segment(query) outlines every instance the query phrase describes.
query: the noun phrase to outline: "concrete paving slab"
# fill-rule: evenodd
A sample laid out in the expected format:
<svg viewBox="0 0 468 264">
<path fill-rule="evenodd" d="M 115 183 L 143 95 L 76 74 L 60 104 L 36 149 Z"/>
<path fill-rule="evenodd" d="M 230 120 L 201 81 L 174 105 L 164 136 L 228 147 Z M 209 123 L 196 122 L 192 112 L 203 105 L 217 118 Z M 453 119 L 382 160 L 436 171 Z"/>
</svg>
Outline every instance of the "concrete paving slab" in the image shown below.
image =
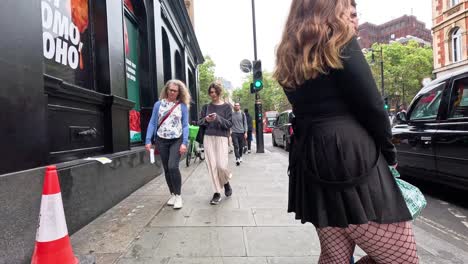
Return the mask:
<svg viewBox="0 0 468 264">
<path fill-rule="evenodd" d="M 184 206 L 185 207 L 196 209 L 214 209 L 218 208 L 235 209 L 240 209 L 239 202 L 239 198 L 236 196 L 232 196 L 228 198 L 227 198 L 223 196 L 223 199 L 221 203 L 217 205 L 212 205 L 209 203 L 212 197 L 212 196 L 211 192 L 208 196 L 191 196 L 185 195 L 183 196 Z"/>
<path fill-rule="evenodd" d="M 169 257 L 181 257 L 185 258 L 206 257 L 237 256 L 246 256 L 242 228 L 238 227 L 214 227 L 210 228 L 190 227 L 164 228 L 148 227 L 140 234 L 140 238 L 133 243 L 128 251 L 125 255 L 125 258 L 133 258 L 137 259 L 144 258 Z"/>
<path fill-rule="evenodd" d="M 266 257 L 223 257 L 222 260 L 223 262 L 221 263 L 226 264 L 267 264 L 267 260 Z"/>
<path fill-rule="evenodd" d="M 164 206 L 162 210 L 158 213 L 150 223 L 151 228 L 152 227 L 161 227 L 180 226 L 184 226 L 187 220 L 190 215 L 192 210 L 189 206 L 185 206 L 181 209 L 176 210 L 171 206 Z"/>
<path fill-rule="evenodd" d="M 295 219 L 294 214 L 288 214 L 285 209 L 281 208 L 282 209 L 274 208 L 252 208 L 252 212 L 257 226 L 302 226 L 301 222 Z M 313 227 L 310 223 L 304 225 Z"/>
<path fill-rule="evenodd" d="M 242 196 L 238 198 L 239 200 L 240 208 L 282 208 L 285 213 L 287 209 L 288 198 L 286 193 L 285 195 L 266 196 L 268 195 L 262 196 Z"/>
<path fill-rule="evenodd" d="M 305 227 L 299 226 L 301 227 L 248 227 L 244 228 L 245 232 L 247 250 L 248 256 L 276 256 L 280 257 L 285 256 L 301 256 L 319 255 L 320 251 L 320 248 L 317 236 L 315 230 L 309 226 Z"/>
<path fill-rule="evenodd" d="M 306 264 L 317 263 L 319 258 L 318 256 L 310 256 L 306 257 L 268 257 L 267 260 L 267 264 Z"/>
<path fill-rule="evenodd" d="M 147 225 L 165 203 L 168 198 L 164 196 L 148 196 L 138 195 L 134 196 L 130 196 L 95 220 L 74 234 L 71 239 L 76 254 L 86 254 L 91 251 L 97 253 L 120 253 L 125 252 L 130 243 L 137 235 L 141 231 L 143 227 Z"/>
<path fill-rule="evenodd" d="M 93 254 L 96 258 L 96 264 L 111 264 L 116 262 L 120 255 L 120 253 L 95 253 L 97 254 Z"/>
<path fill-rule="evenodd" d="M 287 194 L 288 192 L 288 186 L 284 184 L 272 183 L 271 184 L 267 184 L 249 185 L 246 186 L 247 190 L 247 194 L 250 196 L 269 195 Z"/>
<path fill-rule="evenodd" d="M 171 258 L 168 264 L 224 264 L 222 258 L 220 257 L 217 257 L 213 258 Z"/>
<path fill-rule="evenodd" d="M 159 257 L 155 258 L 142 258 L 138 259 L 130 258 L 122 258 L 118 260 L 117 264 L 169 264 L 170 258 L 168 257 Z"/>
<path fill-rule="evenodd" d="M 189 218 L 187 219 L 186 226 L 255 226 L 255 221 L 251 209 L 240 209 L 218 208 L 211 208 L 209 209 L 193 209 Z"/>
</svg>

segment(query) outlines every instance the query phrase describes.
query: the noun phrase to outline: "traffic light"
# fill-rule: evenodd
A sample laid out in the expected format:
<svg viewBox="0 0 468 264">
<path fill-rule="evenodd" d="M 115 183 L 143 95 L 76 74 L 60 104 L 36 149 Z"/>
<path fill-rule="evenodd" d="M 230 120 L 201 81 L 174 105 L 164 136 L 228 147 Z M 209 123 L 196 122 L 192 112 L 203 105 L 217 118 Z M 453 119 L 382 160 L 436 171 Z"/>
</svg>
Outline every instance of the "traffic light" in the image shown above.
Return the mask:
<svg viewBox="0 0 468 264">
<path fill-rule="evenodd" d="M 260 91 L 263 87 L 263 82 L 262 71 L 261 60 L 255 60 L 257 61 L 253 61 L 253 86 L 251 90 L 251 93 L 253 90 L 253 93 Z"/>
<path fill-rule="evenodd" d="M 389 97 L 384 97 L 384 109 L 387 110 L 389 109 L 388 98 Z"/>
</svg>

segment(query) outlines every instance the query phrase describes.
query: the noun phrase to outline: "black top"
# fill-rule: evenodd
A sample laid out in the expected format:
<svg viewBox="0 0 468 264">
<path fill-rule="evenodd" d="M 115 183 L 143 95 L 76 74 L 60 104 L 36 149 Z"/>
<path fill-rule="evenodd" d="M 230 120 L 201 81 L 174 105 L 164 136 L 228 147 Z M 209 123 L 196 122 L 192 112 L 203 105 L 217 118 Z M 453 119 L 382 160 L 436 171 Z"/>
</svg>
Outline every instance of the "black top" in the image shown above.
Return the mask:
<svg viewBox="0 0 468 264">
<path fill-rule="evenodd" d="M 214 136 L 219 136 L 228 137 L 230 129 L 232 126 L 232 110 L 230 105 L 226 103 L 220 105 L 216 105 L 211 103 L 203 106 L 200 114 L 200 118 L 198 122 L 198 125 L 206 126 L 205 135 Z M 212 112 L 218 114 L 216 120 L 210 123 L 205 120 L 205 117 Z"/>
<path fill-rule="evenodd" d="M 296 118 L 305 118 L 309 117 L 318 118 L 324 118 L 352 114 L 367 131 L 371 136 L 389 164 L 393 165 L 397 163 L 396 156 L 396 150 L 391 141 L 392 135 L 388 115 L 384 108 L 384 103 L 379 93 L 367 62 L 355 37 L 343 48 L 342 54 L 343 62 L 343 69 L 338 70 L 333 69 L 326 75 L 320 75 L 315 79 L 309 80 L 295 90 L 285 92 L 293 107 Z"/>
<path fill-rule="evenodd" d="M 245 113 L 246 119 L 247 119 L 248 131 L 253 131 L 253 121 L 251 115 L 249 113 Z"/>
</svg>

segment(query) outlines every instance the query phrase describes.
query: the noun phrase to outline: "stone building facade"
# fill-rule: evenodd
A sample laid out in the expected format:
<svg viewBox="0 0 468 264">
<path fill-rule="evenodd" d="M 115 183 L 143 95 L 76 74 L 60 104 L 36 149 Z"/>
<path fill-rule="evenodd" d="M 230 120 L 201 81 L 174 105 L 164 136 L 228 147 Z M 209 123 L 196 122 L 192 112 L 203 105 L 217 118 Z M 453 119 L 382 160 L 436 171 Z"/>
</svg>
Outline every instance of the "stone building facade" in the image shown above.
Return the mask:
<svg viewBox="0 0 468 264">
<path fill-rule="evenodd" d="M 432 0 L 433 22 L 433 26 L 432 30 L 434 35 L 433 45 L 434 49 L 434 74 L 438 77 L 450 74 L 467 66 L 468 64 L 468 39 L 467 35 L 468 21 L 468 0 Z"/>
</svg>

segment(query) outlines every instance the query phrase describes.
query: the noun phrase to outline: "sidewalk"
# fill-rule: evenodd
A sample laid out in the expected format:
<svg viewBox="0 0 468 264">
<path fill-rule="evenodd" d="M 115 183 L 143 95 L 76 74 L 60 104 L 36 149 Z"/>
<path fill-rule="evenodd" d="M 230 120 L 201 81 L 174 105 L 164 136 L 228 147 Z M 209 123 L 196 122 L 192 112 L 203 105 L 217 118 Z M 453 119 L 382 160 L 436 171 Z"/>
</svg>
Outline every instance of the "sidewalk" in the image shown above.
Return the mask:
<svg viewBox="0 0 468 264">
<path fill-rule="evenodd" d="M 177 211 L 165 205 L 169 197 L 164 177 L 160 176 L 140 189 L 72 236 L 72 244 L 76 254 L 92 254 L 96 256 L 98 264 L 102 263 L 109 264 L 113 263 L 124 264 L 138 263 L 153 264 L 286 264 L 296 264 L 317 263 L 320 250 L 317 236 L 311 224 L 302 225 L 299 221 L 295 221 L 293 215 L 286 213 L 288 177 L 286 171 L 288 161 L 284 153 L 272 153 L 268 152 L 263 154 L 246 154 L 242 166 L 236 167 L 233 160 L 233 155 L 230 156 L 233 173 L 231 184 L 233 188 L 233 196 L 226 199 L 224 195 L 221 203 L 216 206 L 208 204 L 212 196 L 211 183 L 204 163 L 198 163 L 182 169 L 183 179 L 182 195 L 184 200 L 184 208 Z M 415 225 L 421 263 L 468 263 L 468 253 L 456 249 Z M 358 248 L 355 253 L 356 259 L 365 254 Z"/>
</svg>

